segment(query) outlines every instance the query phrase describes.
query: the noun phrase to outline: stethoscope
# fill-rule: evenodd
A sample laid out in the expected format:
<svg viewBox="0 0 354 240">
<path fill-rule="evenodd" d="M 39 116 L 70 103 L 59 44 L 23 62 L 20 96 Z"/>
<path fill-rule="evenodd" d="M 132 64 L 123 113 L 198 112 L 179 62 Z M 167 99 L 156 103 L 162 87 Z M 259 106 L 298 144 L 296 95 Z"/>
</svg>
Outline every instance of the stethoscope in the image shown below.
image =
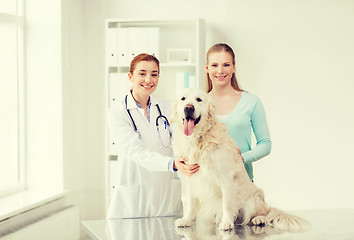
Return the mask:
<svg viewBox="0 0 354 240">
<path fill-rule="evenodd" d="M 157 116 L 155 125 L 156 125 L 157 130 L 160 142 L 163 147 L 166 148 L 170 147 L 171 143 L 172 134 L 170 130 L 170 125 L 168 119 L 163 115 L 162 114 L 160 108 L 158 104 L 156 104 L 157 109 L 159 113 L 159 116 Z M 162 119 L 164 127 L 165 130 L 168 131 L 168 143 L 165 145 L 160 133 L 160 127 L 159 120 L 160 120 Z M 133 126 L 134 130 L 138 135 L 141 140 L 141 134 L 138 130 L 136 125 L 130 112 L 130 111 L 127 106 L 127 99 L 128 95 L 126 95 L 125 98 L 125 102 L 126 110 L 129 116 Z"/>
</svg>

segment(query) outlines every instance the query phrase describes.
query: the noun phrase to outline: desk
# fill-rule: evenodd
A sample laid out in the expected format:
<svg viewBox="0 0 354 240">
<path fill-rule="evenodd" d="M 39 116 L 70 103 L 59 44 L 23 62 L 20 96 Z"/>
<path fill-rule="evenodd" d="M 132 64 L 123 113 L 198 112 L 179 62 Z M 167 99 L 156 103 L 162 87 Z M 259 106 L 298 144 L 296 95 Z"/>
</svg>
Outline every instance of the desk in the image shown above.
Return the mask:
<svg viewBox="0 0 354 240">
<path fill-rule="evenodd" d="M 291 212 L 291 213 L 304 218 L 311 223 L 311 228 L 305 232 L 299 233 L 292 233 L 277 230 L 273 228 L 245 226 L 236 226 L 234 231 L 228 234 L 221 234 L 216 227 L 209 225 L 207 229 L 195 229 L 191 228 L 183 229 L 177 233 L 174 227 L 174 222 L 177 217 L 150 218 L 132 219 L 103 220 L 89 221 L 82 221 L 82 226 L 91 238 L 97 240 L 181 240 L 185 239 L 192 240 L 197 239 L 230 240 L 243 239 L 262 240 L 260 239 L 271 240 L 283 239 L 290 240 L 331 240 L 335 239 L 350 240 L 354 240 L 354 209 L 328 209 L 324 210 L 312 210 Z"/>
</svg>

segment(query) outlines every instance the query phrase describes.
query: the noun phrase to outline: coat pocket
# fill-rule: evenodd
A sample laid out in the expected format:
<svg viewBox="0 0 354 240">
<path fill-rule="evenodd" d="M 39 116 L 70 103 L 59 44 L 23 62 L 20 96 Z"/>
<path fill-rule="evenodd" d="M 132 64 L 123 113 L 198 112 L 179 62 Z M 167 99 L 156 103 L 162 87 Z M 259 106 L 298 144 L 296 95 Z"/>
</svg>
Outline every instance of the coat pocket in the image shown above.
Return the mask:
<svg viewBox="0 0 354 240">
<path fill-rule="evenodd" d="M 111 200 L 107 214 L 107 219 L 120 218 L 129 218 L 140 217 L 140 209 L 138 205 L 138 201 L 140 192 L 140 188 L 139 184 L 135 184 L 137 185 L 127 186 L 119 186 L 113 191 Z"/>
</svg>

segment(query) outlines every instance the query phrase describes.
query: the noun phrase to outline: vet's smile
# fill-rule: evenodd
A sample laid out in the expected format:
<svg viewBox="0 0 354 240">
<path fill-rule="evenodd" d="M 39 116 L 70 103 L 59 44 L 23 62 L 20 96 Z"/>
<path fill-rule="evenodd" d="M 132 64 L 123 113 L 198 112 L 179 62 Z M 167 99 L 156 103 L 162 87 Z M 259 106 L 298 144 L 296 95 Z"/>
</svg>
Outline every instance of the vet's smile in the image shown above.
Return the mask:
<svg viewBox="0 0 354 240">
<path fill-rule="evenodd" d="M 142 84 L 141 86 L 146 89 L 151 89 L 156 85 L 144 85 Z"/>
</svg>

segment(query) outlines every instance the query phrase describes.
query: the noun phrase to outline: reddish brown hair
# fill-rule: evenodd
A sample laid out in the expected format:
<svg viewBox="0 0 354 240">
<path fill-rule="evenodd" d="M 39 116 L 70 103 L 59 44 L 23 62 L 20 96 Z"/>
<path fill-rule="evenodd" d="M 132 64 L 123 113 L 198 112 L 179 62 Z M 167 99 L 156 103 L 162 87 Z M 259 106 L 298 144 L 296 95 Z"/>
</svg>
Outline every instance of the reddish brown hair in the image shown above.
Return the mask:
<svg viewBox="0 0 354 240">
<path fill-rule="evenodd" d="M 133 70 L 134 71 L 137 64 L 142 61 L 152 61 L 156 63 L 158 67 L 158 73 L 160 69 L 159 62 L 159 61 L 155 56 L 144 53 L 142 53 L 138 55 L 131 61 L 130 66 L 129 72 L 132 74 L 133 74 Z"/>
</svg>

